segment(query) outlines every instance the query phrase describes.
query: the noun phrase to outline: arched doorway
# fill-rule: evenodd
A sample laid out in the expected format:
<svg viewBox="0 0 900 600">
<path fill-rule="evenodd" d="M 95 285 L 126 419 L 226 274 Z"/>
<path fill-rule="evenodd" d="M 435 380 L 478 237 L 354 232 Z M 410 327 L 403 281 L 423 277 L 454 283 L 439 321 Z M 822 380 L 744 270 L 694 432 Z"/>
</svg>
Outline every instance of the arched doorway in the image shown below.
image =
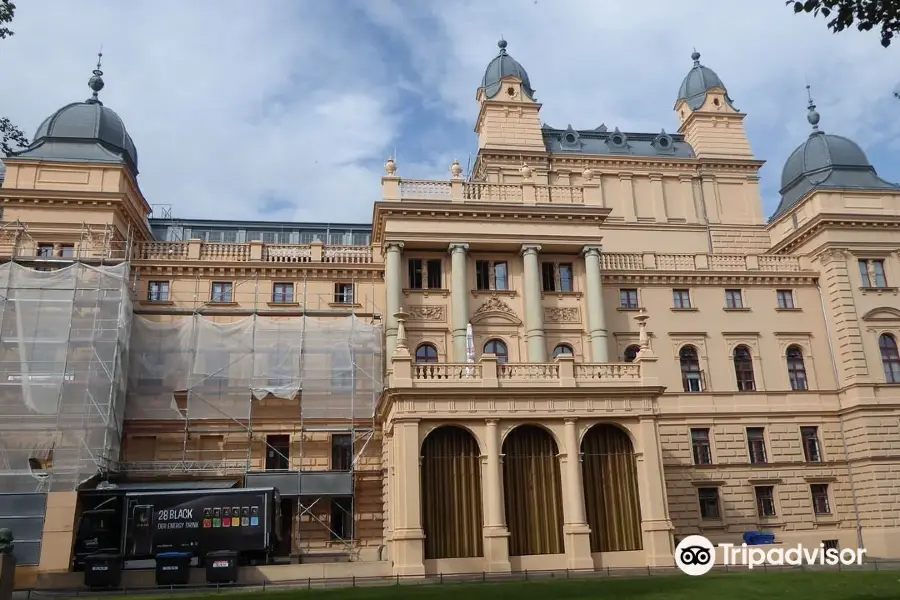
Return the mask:
<svg viewBox="0 0 900 600">
<path fill-rule="evenodd" d="M 524 425 L 516 428 L 507 436 L 502 445 L 505 513 L 510 534 L 509 543 L 509 555 L 514 556 L 564 553 L 562 493 L 557 445 L 550 433 L 539 426 Z"/>
<path fill-rule="evenodd" d="M 483 525 L 480 451 L 476 440 L 470 432 L 460 427 L 452 426 L 441 426 L 428 434 L 422 446 L 422 499 L 425 559 L 483 557 L 482 529 Z"/>
<path fill-rule="evenodd" d="M 642 550 L 642 537 L 636 461 L 633 446 L 627 434 L 616 426 L 604 424 L 591 427 L 583 439 L 581 447 L 583 455 L 582 465 L 587 522 L 591 530 L 590 539 L 592 552 L 604 552 Z"/>
</svg>

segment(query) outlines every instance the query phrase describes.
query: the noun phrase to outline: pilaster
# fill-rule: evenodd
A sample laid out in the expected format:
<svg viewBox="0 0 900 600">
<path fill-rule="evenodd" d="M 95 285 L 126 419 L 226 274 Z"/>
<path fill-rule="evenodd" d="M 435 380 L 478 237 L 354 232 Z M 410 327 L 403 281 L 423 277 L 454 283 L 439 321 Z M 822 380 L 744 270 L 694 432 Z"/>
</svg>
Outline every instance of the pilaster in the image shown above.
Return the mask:
<svg viewBox="0 0 900 600">
<path fill-rule="evenodd" d="M 603 296 L 600 254 L 602 250 L 602 246 L 585 246 L 582 251 L 585 258 L 586 283 L 587 289 L 586 300 L 591 348 L 591 363 L 603 363 L 608 362 L 608 334 L 605 316 L 605 310 Z"/>
<path fill-rule="evenodd" d="M 511 568 L 509 558 L 509 532 L 505 522 L 502 482 L 502 472 L 498 423 L 496 419 L 486 419 L 485 482 L 483 493 L 483 498 L 485 518 L 484 523 L 484 553 L 487 572 L 509 572 Z"/>
<path fill-rule="evenodd" d="M 590 544 L 590 530 L 585 517 L 585 501 L 582 474 L 580 446 L 577 432 L 575 419 L 565 419 L 565 436 L 566 452 L 564 468 L 567 500 L 564 505 L 564 515 L 565 521 L 564 530 L 565 548 L 567 559 L 567 568 L 575 570 L 585 570 L 594 568 Z"/>
<path fill-rule="evenodd" d="M 673 532 L 674 527 L 670 518 L 666 491 L 662 468 L 662 457 L 658 437 L 656 422 L 653 418 L 643 418 L 638 425 L 639 441 L 642 451 L 636 454 L 639 488 L 643 547 L 648 565 L 652 567 L 672 566 L 674 562 Z"/>
<path fill-rule="evenodd" d="M 523 245 L 521 249 L 524 266 L 524 294 L 526 339 L 528 362 L 535 363 L 547 363 L 547 352 L 543 318 L 543 311 L 541 293 L 541 277 L 539 259 L 540 245 Z"/>
<path fill-rule="evenodd" d="M 454 243 L 449 246 L 449 251 L 451 255 L 451 329 L 453 353 L 453 362 L 460 363 L 465 363 L 467 359 L 466 352 L 466 337 L 469 313 L 468 298 L 467 255 L 469 245 L 464 243 Z"/>
<path fill-rule="evenodd" d="M 393 429 L 395 468 L 394 473 L 397 484 L 395 488 L 392 543 L 393 566 L 395 575 L 424 575 L 424 534 L 421 518 L 421 492 L 419 444 L 419 424 L 417 420 L 394 422 Z"/>
</svg>

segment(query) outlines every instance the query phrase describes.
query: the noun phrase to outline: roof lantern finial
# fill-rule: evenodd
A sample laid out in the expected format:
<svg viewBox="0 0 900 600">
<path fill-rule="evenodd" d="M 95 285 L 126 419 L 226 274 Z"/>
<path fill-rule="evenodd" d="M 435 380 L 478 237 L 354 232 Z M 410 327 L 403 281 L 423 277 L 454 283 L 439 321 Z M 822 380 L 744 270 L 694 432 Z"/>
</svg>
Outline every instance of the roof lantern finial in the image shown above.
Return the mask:
<svg viewBox="0 0 900 600">
<path fill-rule="evenodd" d="M 497 44 L 500 49 L 500 53 L 501 55 L 505 55 L 506 53 L 507 41 L 503 38 L 502 34 L 501 37 Z"/>
<path fill-rule="evenodd" d="M 96 67 L 92 72 L 92 76 L 89 80 L 88 84 L 92 91 L 92 96 L 85 102 L 95 104 L 102 104 L 98 97 L 98 93 L 104 88 L 105 84 L 102 78 L 103 72 L 101 69 L 102 61 L 102 45 L 98 55 L 98 61 Z"/>
<path fill-rule="evenodd" d="M 820 116 L 816 109 L 816 106 L 811 95 L 810 87 L 807 83 L 806 88 L 808 96 L 808 109 L 807 120 L 811 124 L 813 131 L 813 135 L 819 131 L 818 124 L 820 120 Z"/>
<path fill-rule="evenodd" d="M 696 49 L 694 46 L 693 53 L 691 54 L 691 58 L 694 62 L 694 66 L 698 66 L 700 65 L 699 60 L 701 55 L 700 54 Z"/>
</svg>

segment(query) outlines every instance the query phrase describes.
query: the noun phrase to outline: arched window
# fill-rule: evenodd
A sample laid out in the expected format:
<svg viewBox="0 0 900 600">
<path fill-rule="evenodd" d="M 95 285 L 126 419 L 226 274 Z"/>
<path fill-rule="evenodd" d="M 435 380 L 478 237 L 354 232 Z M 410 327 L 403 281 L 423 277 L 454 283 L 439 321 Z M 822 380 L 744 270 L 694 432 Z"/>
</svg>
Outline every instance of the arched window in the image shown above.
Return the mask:
<svg viewBox="0 0 900 600">
<path fill-rule="evenodd" d="M 751 352 L 747 346 L 741 345 L 735 348 L 733 354 L 733 360 L 738 391 L 747 392 L 755 391 L 755 384 L 753 366 Z"/>
<path fill-rule="evenodd" d="M 679 353 L 680 365 L 683 383 L 683 388 L 685 392 L 698 392 L 702 391 L 702 375 L 697 348 L 687 345 L 682 347 Z"/>
<path fill-rule="evenodd" d="M 429 343 L 423 343 L 416 348 L 415 355 L 415 361 L 418 363 L 434 363 L 438 362 L 438 352 L 435 346 Z"/>
<path fill-rule="evenodd" d="M 554 349 L 552 353 L 552 358 L 556 358 L 561 355 L 567 355 L 574 356 L 574 351 L 572 347 L 568 344 L 562 343 L 564 344 L 558 344 Z"/>
<path fill-rule="evenodd" d="M 879 347 L 885 375 L 885 381 L 888 383 L 900 383 L 900 352 L 895 338 L 889 334 L 882 334 L 879 338 Z"/>
<path fill-rule="evenodd" d="M 504 364 L 508 362 L 508 348 L 504 341 L 493 339 L 485 343 L 483 351 L 484 354 L 492 354 L 496 355 L 498 364 Z"/>
<path fill-rule="evenodd" d="M 797 391 L 804 391 L 808 389 L 807 377 L 806 372 L 802 349 L 796 345 L 792 345 L 787 348 L 786 353 L 786 360 L 791 389 Z"/>
<path fill-rule="evenodd" d="M 632 363 L 636 359 L 637 355 L 640 351 L 640 346 L 636 345 L 630 345 L 625 349 L 624 354 L 624 361 L 627 363 Z"/>
</svg>

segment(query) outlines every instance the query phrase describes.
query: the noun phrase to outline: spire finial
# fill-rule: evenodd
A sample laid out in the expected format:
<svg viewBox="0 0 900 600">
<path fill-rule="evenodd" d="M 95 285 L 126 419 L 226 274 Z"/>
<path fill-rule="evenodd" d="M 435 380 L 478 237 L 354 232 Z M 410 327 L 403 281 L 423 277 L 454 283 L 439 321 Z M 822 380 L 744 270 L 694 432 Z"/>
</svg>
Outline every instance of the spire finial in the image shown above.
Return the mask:
<svg viewBox="0 0 900 600">
<path fill-rule="evenodd" d="M 816 106 L 811 95 L 810 86 L 806 84 L 806 88 L 808 96 L 808 109 L 807 120 L 811 125 L 814 133 L 819 132 L 818 124 L 820 120 L 820 115 L 816 110 Z"/>
<path fill-rule="evenodd" d="M 98 55 L 98 59 L 96 67 L 93 71 L 92 77 L 89 80 L 88 84 L 92 92 L 92 97 L 87 100 L 86 103 L 102 104 L 98 97 L 98 93 L 103 89 L 105 84 L 102 78 L 103 72 L 101 69 L 102 63 L 102 45 Z"/>
<path fill-rule="evenodd" d="M 696 47 L 694 47 L 693 52 L 691 56 L 691 58 L 694 62 L 694 66 L 699 66 L 700 53 L 696 50 Z"/>
<path fill-rule="evenodd" d="M 507 43 L 501 34 L 501 37 L 497 44 L 500 49 L 500 54 L 506 54 L 506 51 Z"/>
</svg>

